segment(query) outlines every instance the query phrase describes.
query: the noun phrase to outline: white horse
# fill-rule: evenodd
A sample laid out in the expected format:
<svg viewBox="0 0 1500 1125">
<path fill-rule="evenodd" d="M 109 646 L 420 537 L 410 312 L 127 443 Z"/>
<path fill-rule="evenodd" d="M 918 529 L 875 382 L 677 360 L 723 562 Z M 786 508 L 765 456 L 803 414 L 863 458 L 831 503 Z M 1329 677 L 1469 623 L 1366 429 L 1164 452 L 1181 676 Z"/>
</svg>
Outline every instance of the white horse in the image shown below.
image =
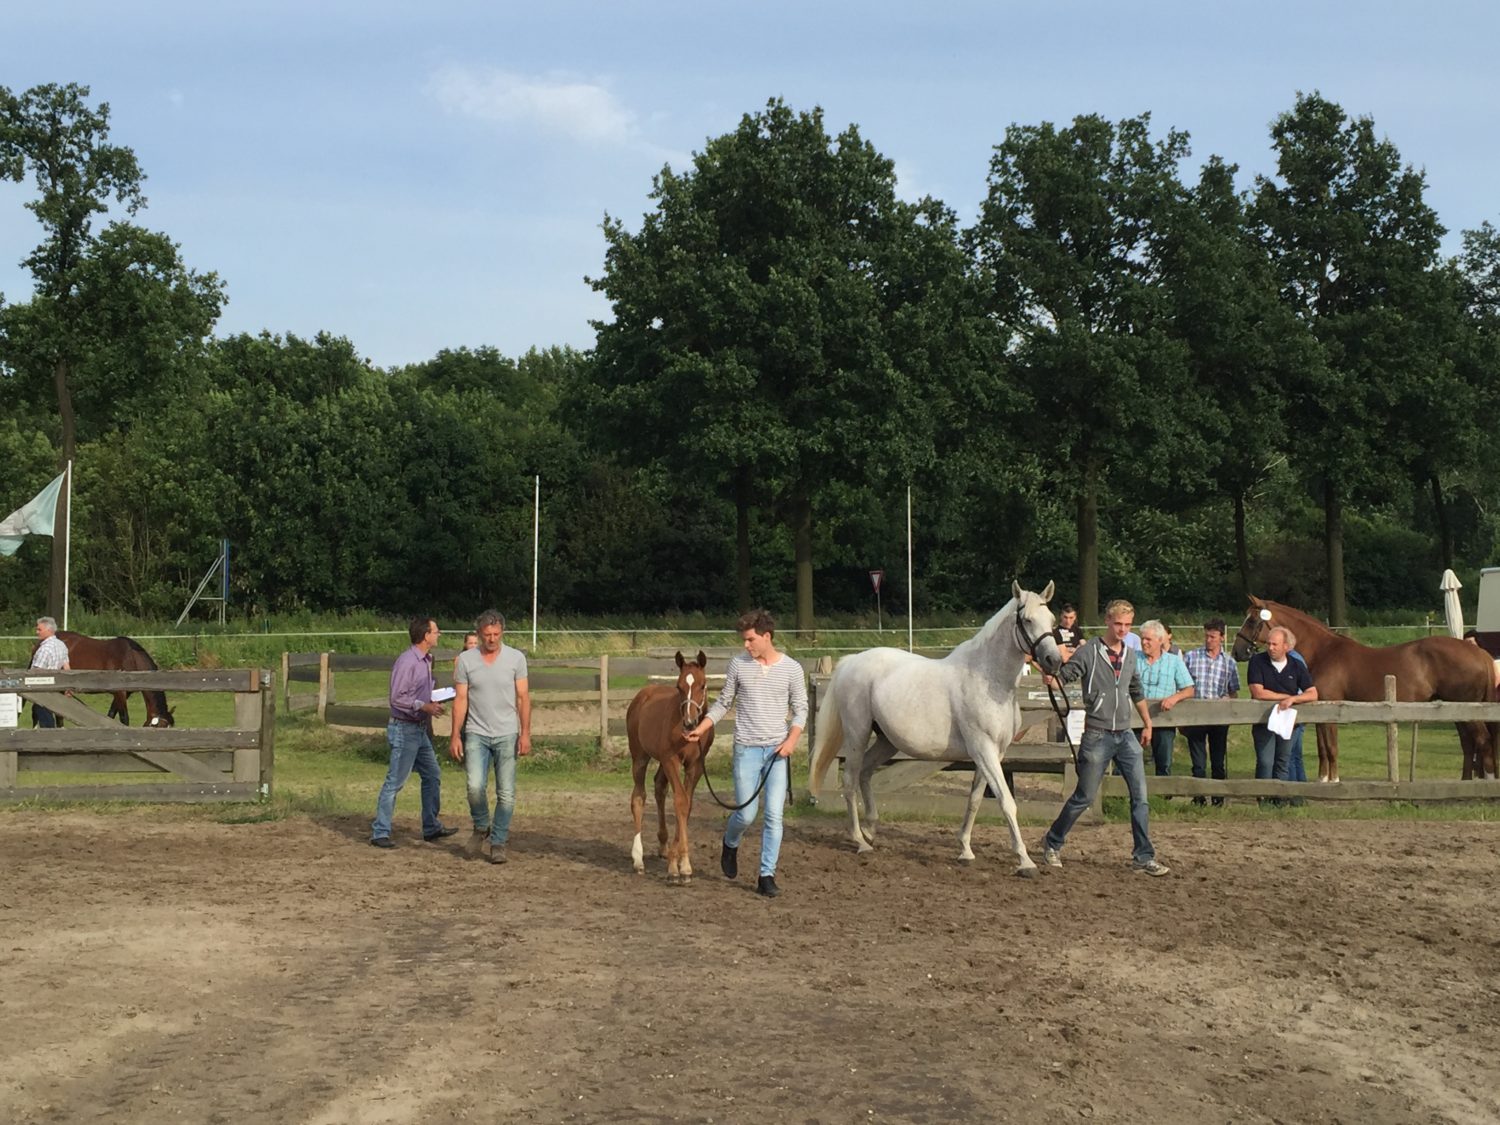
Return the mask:
<svg viewBox="0 0 1500 1125">
<path fill-rule="evenodd" d="M 926 760 L 973 760 L 975 776 L 959 838 L 963 863 L 973 859 L 969 836 L 987 784 L 996 793 L 1008 825 L 1020 876 L 1033 877 L 1037 870 L 1021 838 L 1015 803 L 1001 768 L 1002 757 L 1021 725 L 1016 690 L 1028 654 L 1049 674 L 1057 674 L 1063 659 L 1053 635 L 1054 617 L 1047 604 L 1054 592 L 1052 582 L 1038 595 L 1013 583 L 1013 599 L 970 638 L 940 661 L 892 648 L 875 648 L 841 659 L 820 702 L 809 790 L 816 796 L 835 753 L 841 751 L 845 764 L 844 790 L 852 838 L 861 853 L 870 851 L 878 819 L 871 784 L 875 769 L 899 753 Z M 862 797 L 867 824 L 862 828 L 855 798 L 856 788 Z"/>
</svg>

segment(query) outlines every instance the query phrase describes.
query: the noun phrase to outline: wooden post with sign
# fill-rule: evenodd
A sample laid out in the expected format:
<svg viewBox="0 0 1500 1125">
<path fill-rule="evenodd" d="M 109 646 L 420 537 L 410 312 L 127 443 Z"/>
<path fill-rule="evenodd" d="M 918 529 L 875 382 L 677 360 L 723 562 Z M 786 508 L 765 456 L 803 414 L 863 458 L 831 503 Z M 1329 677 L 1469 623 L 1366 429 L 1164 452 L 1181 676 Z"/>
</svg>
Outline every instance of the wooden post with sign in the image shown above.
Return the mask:
<svg viewBox="0 0 1500 1125">
<path fill-rule="evenodd" d="M 870 569 L 869 574 L 876 597 L 877 605 L 877 632 L 883 631 L 881 601 L 880 597 L 884 574 L 883 569 Z"/>
</svg>

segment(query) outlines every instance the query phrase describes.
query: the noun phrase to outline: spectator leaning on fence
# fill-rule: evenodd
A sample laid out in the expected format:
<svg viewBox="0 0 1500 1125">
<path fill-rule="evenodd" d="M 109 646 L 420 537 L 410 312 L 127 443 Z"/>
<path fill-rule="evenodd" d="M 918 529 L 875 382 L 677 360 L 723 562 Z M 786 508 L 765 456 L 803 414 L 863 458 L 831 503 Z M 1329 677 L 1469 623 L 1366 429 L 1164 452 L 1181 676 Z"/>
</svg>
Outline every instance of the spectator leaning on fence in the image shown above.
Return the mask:
<svg viewBox="0 0 1500 1125">
<path fill-rule="evenodd" d="M 55 619 L 49 616 L 37 618 L 35 630 L 39 643 L 32 656 L 30 668 L 48 670 L 70 670 L 68 649 L 62 640 L 56 636 L 57 626 Z M 33 723 L 35 727 L 53 729 L 61 724 L 54 712 L 33 701 Z"/>
<path fill-rule="evenodd" d="M 1197 698 L 1201 700 L 1232 699 L 1237 697 L 1241 688 L 1237 664 L 1223 649 L 1226 627 L 1222 618 L 1212 618 L 1204 623 L 1204 645 L 1184 655 L 1184 663 L 1195 684 Z M 1211 763 L 1211 776 L 1215 779 L 1227 779 L 1227 725 L 1195 726 L 1184 728 L 1190 754 L 1192 777 L 1199 778 L 1209 776 L 1205 767 Z M 1214 796 L 1212 805 L 1221 806 L 1225 802 L 1222 796 Z M 1204 797 L 1193 798 L 1195 804 L 1204 805 Z"/>
<path fill-rule="evenodd" d="M 1142 625 L 1140 631 L 1143 650 L 1138 660 L 1142 688 L 1145 699 L 1159 701 L 1160 711 L 1170 711 L 1177 703 L 1194 695 L 1194 682 L 1180 656 L 1166 650 L 1168 632 L 1159 620 L 1149 620 Z M 1150 740 L 1155 776 L 1170 776 L 1176 729 L 1171 727 L 1154 727 Z"/>
<path fill-rule="evenodd" d="M 1317 691 L 1307 665 L 1290 654 L 1297 640 L 1290 630 L 1277 625 L 1271 629 L 1266 641 L 1266 651 L 1254 654 L 1247 665 L 1247 679 L 1251 699 L 1273 702 L 1279 710 L 1318 700 Z M 1294 740 L 1276 735 L 1264 722 L 1252 725 L 1252 736 L 1255 747 L 1257 779 L 1291 780 L 1291 759 Z M 1294 729 L 1294 733 L 1302 729 L 1299 723 Z"/>
</svg>

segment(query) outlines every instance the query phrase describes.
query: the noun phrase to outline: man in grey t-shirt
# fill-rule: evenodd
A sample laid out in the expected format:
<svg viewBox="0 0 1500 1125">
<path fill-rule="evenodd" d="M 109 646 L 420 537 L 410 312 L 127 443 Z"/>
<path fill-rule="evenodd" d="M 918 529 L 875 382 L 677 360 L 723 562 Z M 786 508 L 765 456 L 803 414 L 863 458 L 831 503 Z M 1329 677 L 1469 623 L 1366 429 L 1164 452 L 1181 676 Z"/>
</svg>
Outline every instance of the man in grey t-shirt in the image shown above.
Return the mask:
<svg viewBox="0 0 1500 1125">
<path fill-rule="evenodd" d="M 487 609 L 475 622 L 480 646 L 462 653 L 455 664 L 454 679 L 455 693 L 450 753 L 453 759 L 466 765 L 467 793 L 474 825 L 470 851 L 487 855 L 491 863 L 506 863 L 508 832 L 514 809 L 517 757 L 531 754 L 531 709 L 526 658 L 519 650 L 503 646 L 504 619 L 497 611 Z M 491 766 L 496 778 L 496 805 L 492 819 L 487 794 Z"/>
</svg>

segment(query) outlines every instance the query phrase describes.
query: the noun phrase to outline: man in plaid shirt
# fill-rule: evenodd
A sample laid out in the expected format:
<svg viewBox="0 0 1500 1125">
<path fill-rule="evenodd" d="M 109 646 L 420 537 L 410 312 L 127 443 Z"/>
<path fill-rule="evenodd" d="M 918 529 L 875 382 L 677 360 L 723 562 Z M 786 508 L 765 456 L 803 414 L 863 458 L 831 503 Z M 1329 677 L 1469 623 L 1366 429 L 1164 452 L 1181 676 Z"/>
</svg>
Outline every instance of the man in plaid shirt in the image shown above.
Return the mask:
<svg viewBox="0 0 1500 1125">
<path fill-rule="evenodd" d="M 1196 699 L 1231 699 L 1237 697 L 1241 687 L 1236 663 L 1223 649 L 1226 627 L 1222 618 L 1214 618 L 1204 623 L 1204 645 L 1185 654 L 1183 659 L 1196 687 Z M 1200 778 L 1207 776 L 1205 770 L 1206 758 L 1211 762 L 1213 779 L 1227 779 L 1226 754 L 1228 728 L 1224 726 L 1196 726 L 1183 729 L 1189 748 L 1192 776 Z M 1212 799 L 1215 806 L 1221 806 L 1225 799 L 1217 796 Z M 1204 797 L 1194 797 L 1194 804 L 1203 805 Z"/>
</svg>

